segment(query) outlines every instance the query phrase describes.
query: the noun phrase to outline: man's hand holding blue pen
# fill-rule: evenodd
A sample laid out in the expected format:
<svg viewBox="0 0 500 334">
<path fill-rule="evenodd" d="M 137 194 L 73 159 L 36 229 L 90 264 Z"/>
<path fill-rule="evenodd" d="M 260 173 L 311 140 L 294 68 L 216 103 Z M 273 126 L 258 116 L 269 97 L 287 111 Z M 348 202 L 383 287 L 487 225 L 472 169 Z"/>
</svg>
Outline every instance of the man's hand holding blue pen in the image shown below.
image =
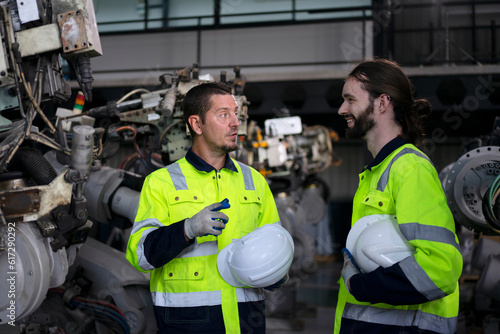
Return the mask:
<svg viewBox="0 0 500 334">
<path fill-rule="evenodd" d="M 185 233 L 188 239 L 209 235 L 217 236 L 221 234 L 229 219 L 227 215 L 219 211 L 230 207 L 228 199 L 224 199 L 223 201 L 209 205 L 203 209 L 191 218 L 186 219 L 184 229 L 185 229 Z"/>
</svg>

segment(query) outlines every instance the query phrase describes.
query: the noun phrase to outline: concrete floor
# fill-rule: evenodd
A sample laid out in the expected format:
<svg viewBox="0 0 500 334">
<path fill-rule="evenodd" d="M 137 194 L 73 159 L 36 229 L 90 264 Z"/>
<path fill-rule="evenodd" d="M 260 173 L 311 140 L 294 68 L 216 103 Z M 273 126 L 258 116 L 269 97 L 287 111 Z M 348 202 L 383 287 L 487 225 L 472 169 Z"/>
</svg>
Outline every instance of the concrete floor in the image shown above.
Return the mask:
<svg viewBox="0 0 500 334">
<path fill-rule="evenodd" d="M 338 286 L 337 281 L 340 276 L 342 265 L 341 261 L 332 261 L 328 262 L 318 262 L 314 271 L 304 275 L 302 280 L 297 283 L 295 288 L 289 289 L 290 291 L 277 295 L 266 296 L 268 300 L 280 300 L 276 308 L 266 320 L 267 326 L 267 334 L 298 334 L 303 333 L 307 334 L 311 333 L 318 334 L 332 334 L 334 326 L 335 313 L 338 291 Z M 459 326 L 457 334 L 488 333 L 499 333 L 499 331 L 492 332 L 483 330 L 479 330 L 466 327 L 464 316 L 459 316 Z M 461 298 L 468 299 L 473 289 L 473 285 L 462 284 L 461 287 Z M 279 311 L 281 308 L 282 311 L 281 316 Z"/>
<path fill-rule="evenodd" d="M 279 312 L 280 306 L 278 306 L 276 311 L 266 320 L 267 326 L 267 334 L 294 334 L 301 333 L 332 334 L 334 325 L 335 309 L 338 292 L 338 286 L 337 281 L 340 276 L 340 272 L 342 268 L 342 263 L 335 261 L 328 262 L 316 262 L 315 269 L 309 273 L 302 273 L 302 279 L 296 281 L 295 287 L 290 289 L 293 296 L 282 296 L 284 307 L 286 312 L 280 316 Z M 280 299 L 271 294 L 271 300 Z"/>
</svg>

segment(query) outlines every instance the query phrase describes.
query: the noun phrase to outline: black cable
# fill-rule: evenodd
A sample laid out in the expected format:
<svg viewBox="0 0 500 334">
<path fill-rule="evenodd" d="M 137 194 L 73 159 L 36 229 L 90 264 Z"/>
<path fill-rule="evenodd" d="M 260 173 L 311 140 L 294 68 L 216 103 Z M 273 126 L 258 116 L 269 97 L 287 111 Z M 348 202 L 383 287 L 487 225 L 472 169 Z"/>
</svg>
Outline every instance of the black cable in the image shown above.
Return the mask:
<svg viewBox="0 0 500 334">
<path fill-rule="evenodd" d="M 73 300 L 71 303 L 76 306 L 79 307 L 90 309 L 96 313 L 96 315 L 100 314 L 101 315 L 107 317 L 112 320 L 122 328 L 124 334 L 129 334 L 130 330 L 128 324 L 124 318 L 119 314 L 113 310 L 110 309 L 103 306 L 98 306 L 90 303 L 79 301 Z"/>
</svg>

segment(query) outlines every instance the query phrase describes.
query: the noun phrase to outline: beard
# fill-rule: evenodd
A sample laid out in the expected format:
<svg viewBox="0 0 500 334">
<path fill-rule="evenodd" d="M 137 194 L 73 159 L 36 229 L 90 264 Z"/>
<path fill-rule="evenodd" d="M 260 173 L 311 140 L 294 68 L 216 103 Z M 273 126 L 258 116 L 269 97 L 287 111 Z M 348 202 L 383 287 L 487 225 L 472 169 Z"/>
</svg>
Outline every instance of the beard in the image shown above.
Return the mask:
<svg viewBox="0 0 500 334">
<path fill-rule="evenodd" d="M 346 128 L 346 138 L 351 139 L 357 139 L 364 138 L 369 130 L 373 129 L 375 122 L 372 116 L 374 109 L 374 102 L 372 101 L 368 107 L 355 119 L 354 124 L 351 128 Z"/>
<path fill-rule="evenodd" d="M 228 145 L 224 145 L 219 148 L 223 151 L 223 152 L 228 153 L 235 151 L 237 149 L 237 145 L 235 142 L 235 144 L 230 146 Z"/>
<path fill-rule="evenodd" d="M 230 144 L 224 144 L 220 146 L 220 150 L 224 152 L 225 153 L 229 153 L 235 151 L 236 149 L 237 151 L 238 145 L 237 139 L 236 141 Z M 238 137 L 237 138 L 238 140 Z"/>
<path fill-rule="evenodd" d="M 228 153 L 232 152 L 238 149 L 238 143 L 239 137 L 240 136 L 236 135 L 236 139 L 233 141 L 232 142 L 223 144 L 219 147 L 223 152 Z M 235 134 L 238 130 L 237 129 L 239 128 L 236 127 L 234 128 L 233 128 L 226 133 L 226 136 L 230 136 Z"/>
</svg>

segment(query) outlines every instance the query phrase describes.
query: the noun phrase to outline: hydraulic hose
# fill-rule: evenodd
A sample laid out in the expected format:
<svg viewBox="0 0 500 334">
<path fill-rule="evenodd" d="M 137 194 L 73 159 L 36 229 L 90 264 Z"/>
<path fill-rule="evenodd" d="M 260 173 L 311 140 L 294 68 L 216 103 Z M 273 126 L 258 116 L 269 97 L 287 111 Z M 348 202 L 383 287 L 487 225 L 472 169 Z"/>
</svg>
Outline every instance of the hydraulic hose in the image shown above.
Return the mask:
<svg viewBox="0 0 500 334">
<path fill-rule="evenodd" d="M 39 185 L 48 185 L 58 176 L 55 170 L 52 166 L 42 154 L 41 152 L 33 148 L 27 147 L 23 147 L 18 150 L 15 157 L 15 165 L 21 170 L 30 176 Z"/>
</svg>

